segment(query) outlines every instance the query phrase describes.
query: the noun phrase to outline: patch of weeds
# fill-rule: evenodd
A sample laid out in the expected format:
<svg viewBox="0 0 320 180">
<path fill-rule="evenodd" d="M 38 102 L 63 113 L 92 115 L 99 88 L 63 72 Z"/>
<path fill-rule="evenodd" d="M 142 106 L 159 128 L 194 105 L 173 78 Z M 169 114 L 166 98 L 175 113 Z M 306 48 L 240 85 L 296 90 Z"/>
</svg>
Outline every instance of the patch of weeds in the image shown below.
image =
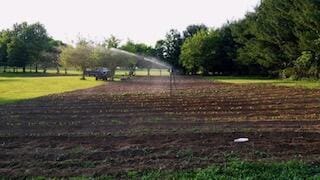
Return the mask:
<svg viewBox="0 0 320 180">
<path fill-rule="evenodd" d="M 67 179 L 74 180 L 111 180 L 115 179 L 115 178 L 111 176 L 107 176 L 93 177 L 82 176 L 80 177 L 71 177 Z"/>
<path fill-rule="evenodd" d="M 123 121 L 114 119 L 112 121 L 111 119 L 111 124 L 114 125 L 124 125 L 125 123 Z"/>
<path fill-rule="evenodd" d="M 240 161 L 232 161 L 223 166 L 215 165 L 204 169 L 200 169 L 184 171 L 167 171 L 161 172 L 157 171 L 153 172 L 145 173 L 141 179 L 266 179 L 264 180 L 273 179 L 280 179 L 284 180 L 291 179 L 318 179 L 319 177 L 320 167 L 309 168 L 311 167 L 303 162 L 291 161 L 283 163 L 268 163 L 258 162 L 256 163 Z"/>
<path fill-rule="evenodd" d="M 95 168 L 96 166 L 94 162 L 90 161 L 83 161 L 82 163 L 81 161 L 80 167 L 85 168 Z"/>
<path fill-rule="evenodd" d="M 277 179 L 281 180 L 294 179 L 320 179 L 320 166 L 317 164 L 308 164 L 301 161 L 277 162 L 272 163 L 262 162 L 231 161 L 228 161 L 225 166 L 218 165 L 214 165 L 206 168 L 201 168 L 190 170 L 171 170 L 167 171 L 155 170 L 149 170 L 140 172 L 136 171 L 130 171 L 123 175 L 120 179 L 140 179 L 144 180 L 163 179 L 230 179 L 254 179 L 269 180 Z M 81 176 L 77 177 L 68 177 L 68 179 L 78 179 L 82 180 L 87 179 L 96 179 L 100 180 L 119 179 L 119 176 L 102 176 L 92 177 Z M 23 178 L 26 179 L 36 179 L 38 180 L 47 179 L 49 178 L 38 176 L 40 177 Z M 59 179 L 61 178 L 50 177 L 50 179 Z"/>
<path fill-rule="evenodd" d="M 170 150 L 170 149 L 164 152 L 165 157 L 166 156 L 169 156 L 170 154 L 174 154 L 173 150 Z"/>
<path fill-rule="evenodd" d="M 82 145 L 78 145 L 80 146 L 77 146 L 71 149 L 70 152 L 71 153 L 76 154 L 80 153 L 84 153 L 86 150 Z"/>
<path fill-rule="evenodd" d="M 38 176 L 38 177 L 27 178 L 27 179 L 38 180 L 46 180 L 47 178 L 42 176 Z"/>
<path fill-rule="evenodd" d="M 148 154 L 152 153 L 151 149 L 150 149 L 146 147 L 142 149 L 144 155 L 148 155 Z"/>
<path fill-rule="evenodd" d="M 203 156 L 205 157 L 199 157 L 198 159 L 202 161 L 208 161 L 209 159 L 209 157 L 207 156 Z"/>
<path fill-rule="evenodd" d="M 254 151 L 254 156 L 258 158 L 266 158 L 271 157 L 271 155 L 265 152 L 259 151 Z"/>
<path fill-rule="evenodd" d="M 103 163 L 111 164 L 115 162 L 115 159 L 111 157 L 106 157 L 103 161 Z"/>
<path fill-rule="evenodd" d="M 143 128 L 139 131 L 143 134 L 150 134 L 152 130 L 148 128 Z"/>
<path fill-rule="evenodd" d="M 65 160 L 67 161 L 63 161 L 56 165 L 59 169 L 74 168 L 95 168 L 96 166 L 97 165 L 93 162 L 89 161 L 73 160 Z"/>
<path fill-rule="evenodd" d="M 194 154 L 195 153 L 191 150 L 193 149 L 183 149 L 185 150 L 180 150 L 176 153 L 176 157 L 179 158 L 184 158 L 190 160 L 193 158 Z"/>
<path fill-rule="evenodd" d="M 228 153 L 224 153 L 223 156 L 225 157 L 226 161 L 238 161 L 239 160 L 239 156 L 234 152 L 232 151 Z"/>
<path fill-rule="evenodd" d="M 131 179 L 138 179 L 139 173 L 136 171 L 129 171 L 127 174 L 128 178 Z"/>
<path fill-rule="evenodd" d="M 153 123 L 157 123 L 161 122 L 162 118 L 160 117 L 151 117 L 153 118 L 149 118 L 147 122 Z"/>
<path fill-rule="evenodd" d="M 200 128 L 192 128 L 192 132 L 194 133 L 198 133 L 201 132 Z"/>
</svg>

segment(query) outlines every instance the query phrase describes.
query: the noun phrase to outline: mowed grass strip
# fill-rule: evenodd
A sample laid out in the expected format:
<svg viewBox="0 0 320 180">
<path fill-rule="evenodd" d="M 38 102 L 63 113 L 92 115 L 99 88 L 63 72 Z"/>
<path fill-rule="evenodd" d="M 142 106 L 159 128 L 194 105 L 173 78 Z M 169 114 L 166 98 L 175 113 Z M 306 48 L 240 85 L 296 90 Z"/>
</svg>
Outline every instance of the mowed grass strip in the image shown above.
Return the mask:
<svg viewBox="0 0 320 180">
<path fill-rule="evenodd" d="M 93 78 L 87 78 L 87 80 L 80 80 L 80 76 L 38 76 L 30 74 L 26 74 L 20 73 L 15 75 L 7 73 L 9 74 L 0 73 L 0 104 L 14 103 L 21 100 L 25 100 L 47 95 L 82 89 L 93 87 L 105 83 L 102 81 L 97 81 Z"/>
<path fill-rule="evenodd" d="M 236 161 L 232 162 L 229 162 L 224 165 L 215 165 L 207 168 L 192 170 L 170 171 L 155 170 L 143 172 L 130 171 L 126 174 L 115 176 L 98 176 L 94 179 L 103 179 L 107 180 L 116 179 L 135 179 L 152 180 L 156 179 L 179 180 L 179 179 L 184 180 L 194 179 L 201 180 L 239 180 L 272 180 L 277 179 L 281 180 L 294 179 L 308 179 L 313 180 L 320 179 L 320 169 L 319 165 L 309 165 L 302 162 L 294 161 L 279 163 L 246 162 L 242 161 Z M 81 177 L 69 177 L 69 179 L 93 179 L 93 177 L 83 176 Z M 32 177 L 32 179 L 42 180 L 43 179 L 47 179 L 47 177 Z"/>
<path fill-rule="evenodd" d="M 283 180 L 292 179 L 320 179 L 320 169 L 318 165 L 308 165 L 302 162 L 294 161 L 287 162 L 283 163 L 271 163 L 249 162 L 236 161 L 228 163 L 224 166 L 212 166 L 208 168 L 191 171 L 166 172 L 156 171 L 147 173 L 143 175 L 141 179 L 197 179 L 201 180 L 212 179 L 251 179 L 268 180 L 279 179 Z"/>
<path fill-rule="evenodd" d="M 242 84 L 269 84 L 277 86 L 297 87 L 298 88 L 318 89 L 320 89 L 320 81 L 318 80 L 311 80 L 307 79 L 301 80 L 281 79 L 272 79 L 261 77 L 240 76 L 238 76 L 240 77 L 234 76 L 217 76 L 213 77 L 208 77 L 208 79 L 213 80 L 219 82 L 227 83 Z"/>
<path fill-rule="evenodd" d="M 150 76 L 169 76 L 170 74 L 168 70 L 169 69 L 150 69 Z M 138 69 L 135 71 L 135 75 L 138 76 L 148 76 L 148 72 L 147 69 Z M 117 70 L 116 73 L 116 75 L 121 76 L 130 74 L 128 70 Z"/>
</svg>

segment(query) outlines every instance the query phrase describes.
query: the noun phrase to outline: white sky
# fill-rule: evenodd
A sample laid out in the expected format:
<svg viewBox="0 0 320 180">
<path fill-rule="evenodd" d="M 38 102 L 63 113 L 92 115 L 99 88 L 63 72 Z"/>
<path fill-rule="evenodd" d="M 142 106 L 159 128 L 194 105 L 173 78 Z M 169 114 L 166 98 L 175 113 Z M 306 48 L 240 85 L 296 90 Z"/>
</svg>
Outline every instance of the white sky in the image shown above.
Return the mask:
<svg viewBox="0 0 320 180">
<path fill-rule="evenodd" d="M 128 38 L 136 42 L 143 42 L 152 45 L 158 40 L 163 38 L 169 29 L 174 28 L 180 31 L 184 30 L 188 24 L 198 24 L 203 23 L 210 27 L 218 27 L 230 20 L 238 19 L 243 17 L 247 11 L 252 11 L 260 0 L 161 0 L 0 0 L 1 9 L 0 12 L 0 29 L 9 28 L 15 23 L 26 21 L 30 23 L 36 22 L 40 22 L 46 26 L 49 34 L 55 38 L 69 43 L 80 35 L 87 38 L 98 41 L 102 40 L 112 34 L 124 41 Z"/>
</svg>

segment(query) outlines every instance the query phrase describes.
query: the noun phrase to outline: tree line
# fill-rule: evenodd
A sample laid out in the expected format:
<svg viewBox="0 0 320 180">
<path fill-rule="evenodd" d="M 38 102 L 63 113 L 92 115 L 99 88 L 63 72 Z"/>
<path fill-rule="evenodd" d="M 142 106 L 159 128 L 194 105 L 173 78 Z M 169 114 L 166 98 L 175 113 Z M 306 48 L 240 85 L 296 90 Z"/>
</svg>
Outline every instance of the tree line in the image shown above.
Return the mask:
<svg viewBox="0 0 320 180">
<path fill-rule="evenodd" d="M 3 66 L 3 71 L 6 72 L 8 67 L 12 67 L 14 72 L 16 68 L 22 68 L 24 73 L 26 71 L 26 67 L 35 67 L 37 73 L 40 67 L 44 69 L 45 72 L 48 67 L 59 67 L 59 55 L 61 52 L 60 47 L 65 45 L 60 41 L 55 40 L 49 36 L 45 28 L 42 24 L 38 23 L 30 24 L 24 22 L 20 24 L 15 24 L 12 29 L 8 29 L 0 31 L 0 66 Z"/>
<path fill-rule="evenodd" d="M 71 67 L 75 67 L 83 72 L 83 79 L 85 79 L 85 74 L 88 69 L 99 67 L 106 67 L 109 69 L 113 79 L 113 77 L 117 68 L 122 68 L 128 70 L 132 73 L 138 68 L 147 68 L 149 73 L 151 68 L 163 68 L 143 59 L 146 56 L 154 56 L 154 49 L 150 46 L 148 46 L 142 43 L 135 43 L 130 40 L 127 41 L 124 45 L 120 46 L 120 40 L 113 36 L 111 36 L 102 43 L 98 43 L 86 40 L 87 39 L 80 39 L 74 46 L 70 45 L 63 46 L 60 56 L 60 61 L 61 66 L 66 68 Z M 125 53 L 118 50 L 122 50 L 133 53 L 135 54 Z"/>
<path fill-rule="evenodd" d="M 122 44 L 120 40 L 113 36 L 100 43 L 85 41 L 79 41 L 75 46 L 65 44 L 49 37 L 43 25 L 37 23 L 29 25 L 25 23 L 17 24 L 10 30 L 4 30 L 0 32 L 0 66 L 7 67 L 22 67 L 24 72 L 27 66 L 41 67 L 45 69 L 49 67 L 62 67 L 73 66 L 83 69 L 81 57 L 87 57 L 81 55 L 81 48 L 85 48 L 89 52 L 94 52 L 94 56 L 99 57 L 120 63 L 111 54 L 110 48 L 116 48 L 141 55 L 155 57 L 172 65 L 175 69 L 184 74 L 225 75 L 261 75 L 277 77 L 310 78 L 320 78 L 320 0 L 262 0 L 260 4 L 256 7 L 254 12 L 247 13 L 243 19 L 227 23 L 219 28 L 210 28 L 202 24 L 189 25 L 183 32 L 173 29 L 167 32 L 164 38 L 156 42 L 155 46 L 149 46 L 143 43 L 136 43 L 130 40 Z M 126 61 L 131 62 L 126 64 L 129 69 L 139 66 L 139 61 L 132 62 L 132 57 L 125 57 Z M 90 54 L 90 58 L 82 60 L 89 62 L 84 66 L 89 67 L 106 64 L 102 63 L 96 64 L 97 60 L 93 61 Z M 97 55 L 97 51 L 105 51 L 107 55 Z M 77 58 L 65 58 L 68 53 Z M 114 69 L 114 65 L 110 62 L 108 66 Z M 153 67 L 149 64 L 143 64 L 148 67 Z"/>
<path fill-rule="evenodd" d="M 149 68 L 153 67 L 150 63 L 144 62 L 138 57 L 129 56 L 124 54 L 113 52 L 109 49 L 116 48 L 141 55 L 148 56 L 155 56 L 154 49 L 152 47 L 142 43 L 135 43 L 129 39 L 124 45 L 120 46 L 121 41 L 119 39 L 112 35 L 103 42 L 94 42 L 80 37 L 74 45 L 70 44 L 66 44 L 60 41 L 56 40 L 49 36 L 44 26 L 39 23 L 29 24 L 25 22 L 19 24 L 14 24 L 12 28 L 0 31 L 0 67 L 3 67 L 3 72 L 6 72 L 10 67 L 15 72 L 17 68 L 22 68 L 22 72 L 26 72 L 26 68 L 29 67 L 37 72 L 39 68 L 43 69 L 43 72 L 46 73 L 47 68 L 56 68 L 59 74 L 62 67 L 67 74 L 67 68 L 75 68 L 84 72 L 88 68 L 107 67 L 114 73 L 116 68 L 120 66 L 132 70 L 137 67 L 144 67 Z"/>
<path fill-rule="evenodd" d="M 218 29 L 200 30 L 194 36 L 187 38 L 179 48 L 181 48 L 179 59 L 176 59 L 185 71 L 192 74 L 200 72 L 204 74 L 212 73 L 225 74 L 260 75 L 264 75 L 278 77 L 284 77 L 301 78 L 305 77 L 312 78 L 320 78 L 320 1 L 316 0 L 262 0 L 260 5 L 252 12 L 248 13 L 244 19 L 228 23 Z"/>
</svg>

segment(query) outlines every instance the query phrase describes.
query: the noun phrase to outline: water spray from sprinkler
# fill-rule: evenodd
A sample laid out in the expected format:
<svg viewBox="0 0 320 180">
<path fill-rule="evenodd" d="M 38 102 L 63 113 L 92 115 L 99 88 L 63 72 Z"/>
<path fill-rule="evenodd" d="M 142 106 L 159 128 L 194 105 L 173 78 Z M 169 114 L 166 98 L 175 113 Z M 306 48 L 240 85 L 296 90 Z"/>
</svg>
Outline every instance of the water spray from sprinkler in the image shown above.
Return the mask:
<svg viewBox="0 0 320 180">
<path fill-rule="evenodd" d="M 158 59 L 151 57 L 146 57 L 135 54 L 127 51 L 115 48 L 110 48 L 111 51 L 120 53 L 124 54 L 138 58 L 140 58 L 147 62 L 149 62 L 156 65 L 169 69 L 172 69 L 172 66 L 167 63 L 160 61 Z"/>
<path fill-rule="evenodd" d="M 135 54 L 127 51 L 115 48 L 110 48 L 111 51 L 123 54 L 141 59 L 147 62 L 149 62 L 153 64 L 157 65 L 164 68 L 169 69 L 170 88 L 170 95 L 172 95 L 173 89 L 174 88 L 176 88 L 175 73 L 175 71 L 173 67 L 169 64 L 152 57 L 146 57 Z"/>
</svg>

